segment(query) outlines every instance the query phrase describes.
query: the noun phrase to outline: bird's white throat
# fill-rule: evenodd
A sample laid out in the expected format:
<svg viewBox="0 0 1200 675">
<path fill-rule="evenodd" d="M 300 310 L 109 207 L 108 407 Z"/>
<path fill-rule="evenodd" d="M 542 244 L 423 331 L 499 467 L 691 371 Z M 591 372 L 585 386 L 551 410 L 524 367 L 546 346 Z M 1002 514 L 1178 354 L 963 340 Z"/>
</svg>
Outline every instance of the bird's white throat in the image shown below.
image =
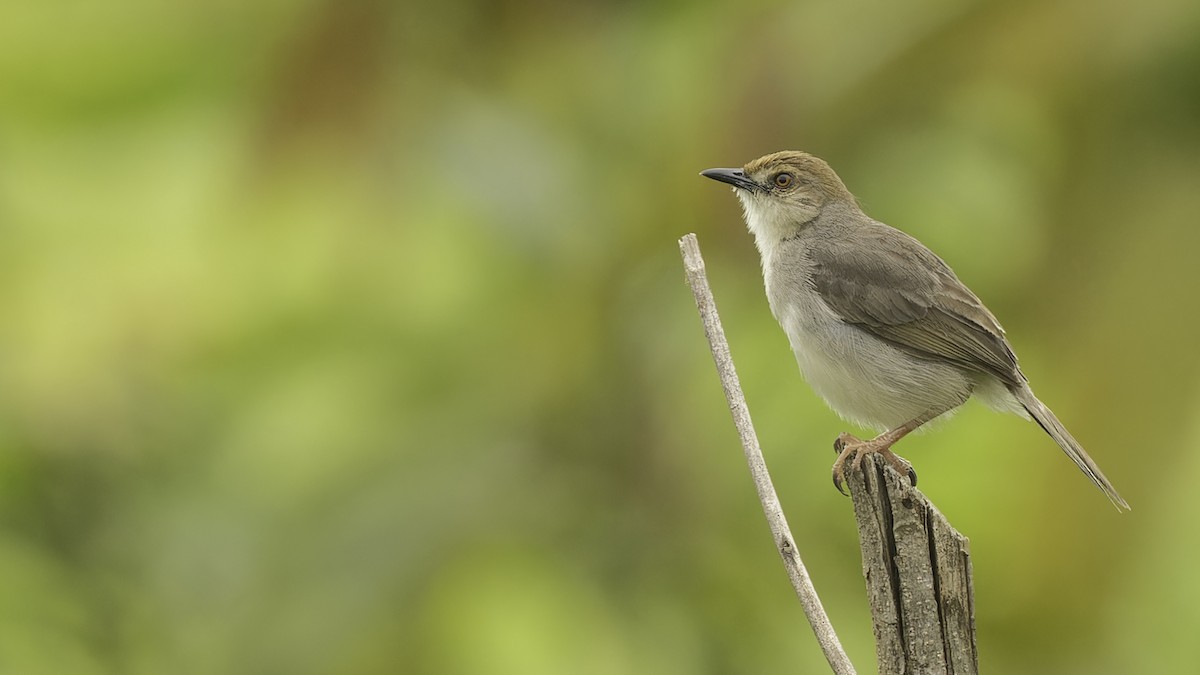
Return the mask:
<svg viewBox="0 0 1200 675">
<path fill-rule="evenodd" d="M 734 188 L 734 191 L 743 208 L 744 219 L 760 253 L 764 267 L 773 256 L 779 243 L 788 233 L 787 223 L 790 216 L 777 200 L 741 189 Z"/>
</svg>

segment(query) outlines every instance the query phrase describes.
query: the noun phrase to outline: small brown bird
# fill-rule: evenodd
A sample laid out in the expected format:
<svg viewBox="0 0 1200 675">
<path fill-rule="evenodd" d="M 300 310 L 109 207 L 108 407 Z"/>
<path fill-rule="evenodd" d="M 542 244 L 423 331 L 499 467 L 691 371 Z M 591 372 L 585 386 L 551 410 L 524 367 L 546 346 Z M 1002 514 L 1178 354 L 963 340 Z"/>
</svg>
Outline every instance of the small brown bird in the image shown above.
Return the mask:
<svg viewBox="0 0 1200 675">
<path fill-rule="evenodd" d="M 822 160 L 804 152 L 786 151 L 763 156 L 738 169 L 706 169 L 701 175 L 732 185 L 743 207 L 746 222 L 760 252 L 769 306 L 787 335 L 803 375 L 816 392 L 844 419 L 883 432 L 866 442 L 844 433 L 838 438 L 839 456 L 833 467 L 833 483 L 842 491 L 844 463 L 851 457 L 856 468 L 864 453 L 879 453 L 900 472 L 916 479 L 910 465 L 890 451 L 893 444 L 925 423 L 957 409 L 973 395 L 993 409 L 1033 418 L 1120 510 L 1130 508 L 1079 443 L 1033 393 L 996 318 L 940 258 L 914 238 L 867 216 L 836 173 Z"/>
</svg>

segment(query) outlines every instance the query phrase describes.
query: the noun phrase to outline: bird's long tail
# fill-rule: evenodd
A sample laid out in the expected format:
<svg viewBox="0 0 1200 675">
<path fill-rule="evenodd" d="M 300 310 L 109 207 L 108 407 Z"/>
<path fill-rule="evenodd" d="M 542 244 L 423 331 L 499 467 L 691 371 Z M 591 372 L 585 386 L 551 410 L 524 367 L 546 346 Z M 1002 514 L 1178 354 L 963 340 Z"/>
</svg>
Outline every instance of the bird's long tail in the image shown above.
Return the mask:
<svg viewBox="0 0 1200 675">
<path fill-rule="evenodd" d="M 1042 428 L 1062 449 L 1067 455 L 1105 494 L 1119 510 L 1130 510 L 1130 506 L 1119 494 L 1098 466 L 1062 424 L 1050 409 L 1037 399 L 1027 384 L 1019 387 L 1013 387 L 1010 391 Z"/>
</svg>

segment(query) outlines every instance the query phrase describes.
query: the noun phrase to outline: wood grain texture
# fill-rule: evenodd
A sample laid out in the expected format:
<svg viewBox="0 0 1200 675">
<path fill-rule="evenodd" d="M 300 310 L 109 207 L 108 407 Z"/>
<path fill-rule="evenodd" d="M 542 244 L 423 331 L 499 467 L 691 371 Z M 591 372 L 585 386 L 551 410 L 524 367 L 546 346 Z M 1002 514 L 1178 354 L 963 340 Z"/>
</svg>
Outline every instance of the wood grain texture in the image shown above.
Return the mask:
<svg viewBox="0 0 1200 675">
<path fill-rule="evenodd" d="M 846 471 L 859 532 L 865 578 L 873 622 L 880 675 L 974 675 L 978 673 L 971 563 L 968 539 L 956 531 L 927 498 L 876 455 L 866 455 L 860 470 Z"/>
</svg>

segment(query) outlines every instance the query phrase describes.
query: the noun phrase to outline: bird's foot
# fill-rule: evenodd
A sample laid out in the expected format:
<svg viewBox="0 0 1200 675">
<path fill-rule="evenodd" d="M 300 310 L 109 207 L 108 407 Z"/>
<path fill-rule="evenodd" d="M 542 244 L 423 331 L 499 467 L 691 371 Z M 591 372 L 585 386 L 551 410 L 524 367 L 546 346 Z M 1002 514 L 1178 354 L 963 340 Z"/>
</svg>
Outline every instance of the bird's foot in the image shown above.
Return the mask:
<svg viewBox="0 0 1200 675">
<path fill-rule="evenodd" d="M 865 442 L 848 433 L 843 433 L 835 440 L 834 449 L 839 455 L 832 468 L 832 477 L 835 486 L 843 495 L 847 494 L 843 488 L 845 462 L 851 459 L 851 468 L 858 471 L 861 467 L 862 459 L 865 454 L 876 453 L 882 456 L 899 474 L 908 476 L 913 486 L 917 485 L 917 475 L 912 464 L 892 452 L 889 447 L 895 440 L 886 433 Z"/>
</svg>

